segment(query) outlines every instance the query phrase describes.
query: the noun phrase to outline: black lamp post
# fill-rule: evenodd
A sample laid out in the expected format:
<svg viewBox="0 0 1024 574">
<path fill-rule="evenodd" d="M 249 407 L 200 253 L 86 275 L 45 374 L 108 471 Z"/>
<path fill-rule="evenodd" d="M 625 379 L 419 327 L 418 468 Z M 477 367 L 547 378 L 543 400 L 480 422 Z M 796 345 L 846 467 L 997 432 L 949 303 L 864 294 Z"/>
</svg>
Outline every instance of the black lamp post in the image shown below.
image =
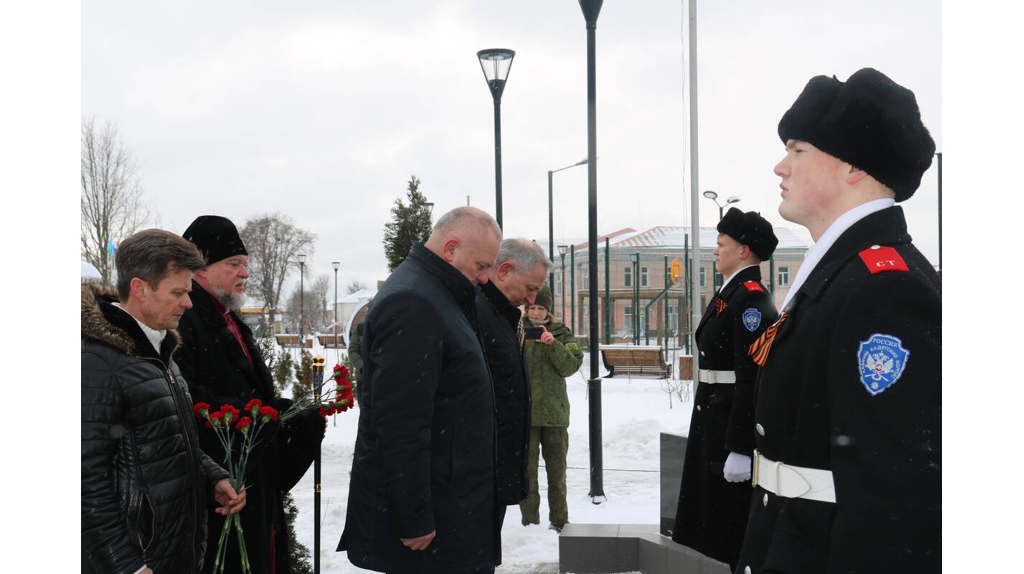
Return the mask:
<svg viewBox="0 0 1024 574">
<path fill-rule="evenodd" d="M 558 249 L 561 259 L 561 265 L 560 269 L 561 279 L 561 304 L 560 308 L 561 312 L 561 319 L 564 324 L 565 318 L 564 312 L 565 310 L 565 287 L 564 283 L 565 278 L 564 267 L 565 257 L 568 249 L 568 245 L 559 245 Z"/>
<path fill-rule="evenodd" d="M 299 254 L 297 256 L 300 266 L 300 303 L 299 326 L 299 332 L 300 336 L 299 339 L 300 351 L 304 346 L 304 332 L 303 328 L 304 310 L 304 263 L 306 259 L 306 254 Z"/>
<path fill-rule="evenodd" d="M 603 455 L 601 409 L 601 378 L 599 374 L 598 309 L 597 305 L 598 299 L 597 274 L 598 267 L 597 250 L 597 190 L 596 95 L 596 24 L 604 0 L 578 0 L 586 22 L 587 36 L 587 90 L 588 116 L 588 216 L 589 304 L 589 329 L 590 377 L 588 381 L 589 416 L 590 478 L 590 496 L 593 503 L 598 504 L 607 500 L 603 490 Z"/>
<path fill-rule="evenodd" d="M 724 204 L 720 204 L 717 200 L 718 195 L 715 191 L 707 190 L 702 195 L 711 200 L 718 206 L 720 215 L 719 221 L 724 217 L 724 206 L 739 202 L 740 198 L 736 196 L 731 196 L 726 200 Z M 712 262 L 713 266 L 713 287 L 718 288 L 718 282 L 717 263 L 713 258 Z"/>
<path fill-rule="evenodd" d="M 570 166 L 548 171 L 548 188 L 549 210 L 549 257 L 553 262 L 554 256 L 553 231 L 553 174 L 573 167 L 584 165 L 588 163 L 589 158 L 584 158 L 583 160 Z M 552 287 L 554 286 L 554 276 L 553 271 L 550 275 L 549 282 Z"/>
<path fill-rule="evenodd" d="M 335 273 L 334 307 L 334 327 L 333 332 L 335 336 L 334 340 L 335 346 L 339 345 L 338 338 L 338 327 L 337 304 L 338 301 L 337 296 L 338 282 L 337 280 L 340 263 L 336 261 L 331 263 Z"/>
<path fill-rule="evenodd" d="M 502 190 L 501 157 L 500 114 L 500 101 L 515 53 L 512 49 L 486 49 L 477 52 L 478 58 L 493 99 L 495 120 L 495 161 L 496 195 L 495 218 L 499 226 L 502 227 Z"/>
</svg>

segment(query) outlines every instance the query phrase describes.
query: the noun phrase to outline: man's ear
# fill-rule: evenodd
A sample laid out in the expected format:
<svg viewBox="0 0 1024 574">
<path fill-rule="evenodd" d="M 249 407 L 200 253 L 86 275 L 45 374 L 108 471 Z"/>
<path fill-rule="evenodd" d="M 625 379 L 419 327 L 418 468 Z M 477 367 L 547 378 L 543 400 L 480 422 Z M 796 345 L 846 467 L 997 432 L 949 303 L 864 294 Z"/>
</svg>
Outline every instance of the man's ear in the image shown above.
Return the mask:
<svg viewBox="0 0 1024 574">
<path fill-rule="evenodd" d="M 741 249 L 739 255 L 741 260 L 746 260 L 751 254 L 751 248 L 747 245 L 741 245 Z"/>
<path fill-rule="evenodd" d="M 132 295 L 141 302 L 144 302 L 151 290 L 148 284 L 138 277 L 133 277 L 130 283 L 130 294 Z"/>
<path fill-rule="evenodd" d="M 866 171 L 851 165 L 848 173 L 846 177 L 846 183 L 851 185 L 856 183 L 862 180 L 868 175 Z"/>
<path fill-rule="evenodd" d="M 497 267 L 496 272 L 496 276 L 501 279 L 505 279 L 508 275 L 514 272 L 514 263 L 507 261 Z"/>
<path fill-rule="evenodd" d="M 443 258 L 448 262 L 451 262 L 453 260 L 455 251 L 460 245 L 459 239 L 455 238 L 450 238 L 444 243 L 442 251 Z"/>
</svg>

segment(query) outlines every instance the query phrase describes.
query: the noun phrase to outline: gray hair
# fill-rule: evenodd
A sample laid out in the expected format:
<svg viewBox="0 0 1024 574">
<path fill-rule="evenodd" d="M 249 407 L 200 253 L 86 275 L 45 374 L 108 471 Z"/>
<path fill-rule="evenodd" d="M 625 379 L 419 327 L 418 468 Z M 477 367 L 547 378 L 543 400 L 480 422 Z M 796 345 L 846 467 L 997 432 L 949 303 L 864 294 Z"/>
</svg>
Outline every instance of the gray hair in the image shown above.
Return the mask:
<svg viewBox="0 0 1024 574">
<path fill-rule="evenodd" d="M 532 271 L 537 265 L 543 265 L 546 272 L 550 272 L 555 265 L 548 259 L 542 247 L 526 238 L 510 238 L 502 241 L 500 247 L 494 267 L 495 269 L 505 262 L 512 262 L 517 269 L 526 272 Z"/>
<path fill-rule="evenodd" d="M 492 216 L 477 207 L 463 206 L 451 210 L 439 218 L 433 228 L 433 233 L 439 233 L 446 236 L 458 229 L 478 228 L 485 229 L 489 228 L 500 240 L 503 235 L 500 227 Z"/>
</svg>

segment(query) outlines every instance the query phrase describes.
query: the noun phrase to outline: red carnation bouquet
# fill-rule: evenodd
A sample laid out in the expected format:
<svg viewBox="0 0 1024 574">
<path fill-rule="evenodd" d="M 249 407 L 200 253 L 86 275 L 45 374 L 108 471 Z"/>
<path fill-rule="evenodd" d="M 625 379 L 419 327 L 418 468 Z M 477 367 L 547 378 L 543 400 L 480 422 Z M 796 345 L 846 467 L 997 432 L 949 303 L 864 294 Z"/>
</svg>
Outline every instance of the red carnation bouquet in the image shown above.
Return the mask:
<svg viewBox="0 0 1024 574">
<path fill-rule="evenodd" d="M 307 411 L 317 409 L 323 417 L 346 411 L 354 405 L 352 387 L 346 367 L 336 364 L 331 377 L 321 383 L 315 388 L 297 397 L 283 413 L 255 398 L 249 401 L 242 412 L 230 404 L 222 405 L 219 410 L 211 412 L 209 404 L 200 402 L 193 406 L 195 416 L 206 423 L 207 428 L 213 429 L 226 454 L 224 462 L 232 486 L 237 492 L 241 493 L 249 456 L 267 425 L 274 421 L 284 422 Z M 213 572 L 225 572 L 226 543 L 233 528 L 236 533 L 241 556 L 242 573 L 251 573 L 239 513 L 227 515 L 220 535 Z M 240 439 L 237 451 L 233 448 Z"/>
</svg>

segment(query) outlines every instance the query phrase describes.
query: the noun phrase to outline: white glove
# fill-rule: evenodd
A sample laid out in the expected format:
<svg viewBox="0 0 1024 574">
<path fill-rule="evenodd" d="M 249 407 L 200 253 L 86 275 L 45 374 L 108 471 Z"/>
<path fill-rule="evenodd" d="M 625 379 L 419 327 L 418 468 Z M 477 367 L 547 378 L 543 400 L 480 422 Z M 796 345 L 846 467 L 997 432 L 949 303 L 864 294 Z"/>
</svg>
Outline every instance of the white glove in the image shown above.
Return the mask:
<svg viewBox="0 0 1024 574">
<path fill-rule="evenodd" d="M 751 479 L 751 457 L 734 452 L 730 452 L 724 466 L 724 477 L 728 482 L 735 483 L 747 481 Z"/>
</svg>

